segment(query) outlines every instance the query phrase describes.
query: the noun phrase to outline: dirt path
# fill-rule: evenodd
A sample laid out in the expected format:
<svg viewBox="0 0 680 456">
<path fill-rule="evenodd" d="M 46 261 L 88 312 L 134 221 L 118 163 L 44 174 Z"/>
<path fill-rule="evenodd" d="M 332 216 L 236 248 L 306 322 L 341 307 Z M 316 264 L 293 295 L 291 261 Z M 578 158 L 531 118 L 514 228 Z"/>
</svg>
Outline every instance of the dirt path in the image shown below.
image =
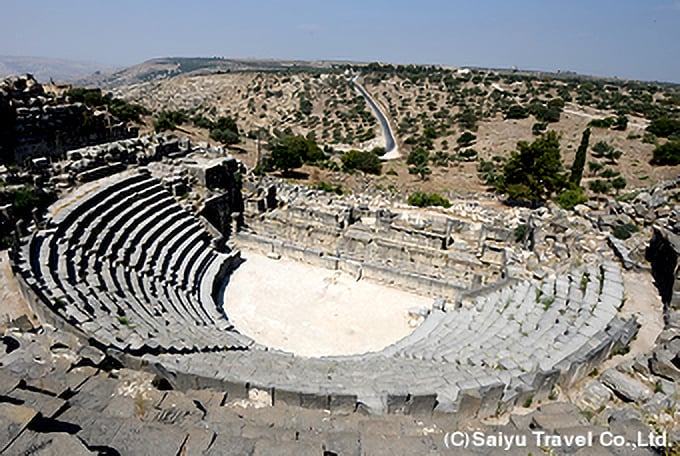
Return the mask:
<svg viewBox="0 0 680 456">
<path fill-rule="evenodd" d="M 357 282 L 346 273 L 314 267 L 310 265 L 286 259 L 274 260 L 262 255 L 247 251 L 241 251 L 246 260 L 231 277 L 225 295 L 225 306 L 229 318 L 238 330 L 265 345 L 305 356 L 344 355 L 379 350 L 414 331 L 408 324 L 408 309 L 414 307 L 430 307 L 433 300 L 361 280 Z"/>
<path fill-rule="evenodd" d="M 565 108 L 562 112 L 569 114 L 590 119 L 600 119 L 606 116 L 606 114 L 596 115 L 587 113 L 583 111 L 573 109 Z M 648 126 L 647 125 L 631 122 L 627 125 L 629 126 L 644 129 Z"/>
<path fill-rule="evenodd" d="M 630 345 L 630 349 L 625 355 L 617 355 L 608 360 L 599 368 L 600 372 L 615 366 L 623 361 L 634 358 L 638 354 L 651 352 L 655 344 L 656 338 L 664 328 L 663 307 L 658 291 L 654 285 L 650 274 L 641 272 L 624 272 L 623 276 L 626 300 L 621 310 L 621 314 L 625 319 L 635 315 L 641 325 L 637 335 Z"/>
<path fill-rule="evenodd" d="M 0 326 L 1 326 L 24 315 L 28 316 L 30 321 L 35 325 L 38 325 L 38 320 L 26 303 L 22 295 L 13 273 L 9 259 L 8 251 L 3 249 L 0 253 Z"/>
</svg>

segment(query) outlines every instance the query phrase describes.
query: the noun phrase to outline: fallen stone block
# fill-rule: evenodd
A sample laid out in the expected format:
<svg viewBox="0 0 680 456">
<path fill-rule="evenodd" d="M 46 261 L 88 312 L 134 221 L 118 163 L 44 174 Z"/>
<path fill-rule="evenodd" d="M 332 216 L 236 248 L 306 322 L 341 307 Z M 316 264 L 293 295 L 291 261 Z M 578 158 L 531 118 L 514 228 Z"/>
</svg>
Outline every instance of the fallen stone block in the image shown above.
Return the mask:
<svg viewBox="0 0 680 456">
<path fill-rule="evenodd" d="M 57 455 L 80 456 L 86 456 L 98 454 L 88 450 L 86 446 L 75 436 L 66 433 L 60 432 L 41 433 L 30 431 L 25 431 L 5 450 L 5 454 L 16 455 Z"/>
<path fill-rule="evenodd" d="M 581 402 L 590 409 L 597 410 L 608 402 L 611 397 L 612 392 L 601 383 L 595 380 L 590 380 L 585 383 L 583 387 L 584 394 Z"/>
<path fill-rule="evenodd" d="M 538 428 L 551 431 L 559 429 L 570 428 L 587 425 L 588 421 L 586 419 L 573 404 L 558 402 L 544 405 L 538 408 L 532 415 L 531 428 Z"/>
<path fill-rule="evenodd" d="M 0 451 L 2 451 L 14 441 L 16 437 L 20 434 L 37 414 L 36 410 L 31 408 L 7 403 L 0 403 Z"/>
<path fill-rule="evenodd" d="M 604 371 L 600 377 L 601 382 L 620 397 L 627 401 L 632 401 L 634 402 L 643 401 L 651 398 L 652 394 L 651 390 L 643 383 L 635 379 L 612 368 L 611 368 Z"/>
</svg>

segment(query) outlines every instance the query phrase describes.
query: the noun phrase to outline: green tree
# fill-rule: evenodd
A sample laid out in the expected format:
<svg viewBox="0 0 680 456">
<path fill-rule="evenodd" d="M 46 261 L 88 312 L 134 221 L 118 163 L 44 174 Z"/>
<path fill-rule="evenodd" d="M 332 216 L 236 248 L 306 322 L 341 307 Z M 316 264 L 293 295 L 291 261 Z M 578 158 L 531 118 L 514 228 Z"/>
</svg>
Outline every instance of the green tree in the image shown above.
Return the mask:
<svg viewBox="0 0 680 456">
<path fill-rule="evenodd" d="M 471 130 L 477 130 L 477 125 L 478 117 L 476 113 L 472 109 L 468 107 L 456 115 L 456 119 L 460 127 L 464 129 Z"/>
<path fill-rule="evenodd" d="M 285 168 L 275 165 L 274 167 L 282 170 L 300 167 L 304 163 L 315 163 L 325 159 L 325 155 L 321 149 L 313 139 L 298 135 L 289 134 L 282 137 L 280 140 L 276 141 L 272 150 L 272 157 L 277 156 L 283 159 L 283 163 L 296 164 L 298 159 L 294 157 L 299 157 L 299 164 Z"/>
<path fill-rule="evenodd" d="M 621 131 L 625 131 L 627 129 L 628 123 L 628 119 L 626 115 L 624 114 L 620 114 L 616 117 L 616 121 L 612 127 L 613 130 Z"/>
<path fill-rule="evenodd" d="M 680 141 L 670 141 L 656 147 L 653 152 L 653 157 L 650 163 L 653 165 L 676 165 L 680 164 Z"/>
<path fill-rule="evenodd" d="M 469 147 L 475 141 L 477 137 L 472 133 L 468 131 L 464 131 L 457 140 L 457 144 L 461 147 Z"/>
<path fill-rule="evenodd" d="M 415 192 L 408 196 L 407 204 L 418 207 L 439 206 L 446 208 L 452 207 L 450 201 L 446 198 L 437 193 L 433 193 L 429 194 L 422 192 Z"/>
<path fill-rule="evenodd" d="M 160 132 L 168 130 L 172 131 L 176 129 L 178 125 L 180 125 L 187 121 L 188 119 L 187 115 L 181 111 L 161 111 L 157 119 L 154 123 L 154 129 L 156 132 Z"/>
<path fill-rule="evenodd" d="M 529 113 L 526 108 L 518 104 L 515 104 L 510 106 L 507 110 L 505 114 L 505 119 L 523 119 L 528 117 Z"/>
<path fill-rule="evenodd" d="M 210 132 L 210 138 L 216 141 L 218 141 L 226 145 L 237 144 L 240 140 L 240 135 L 237 123 L 232 117 L 228 116 L 219 118 L 215 123 L 211 125 Z"/>
<path fill-rule="evenodd" d="M 532 129 L 532 133 L 534 136 L 538 136 L 545 132 L 547 128 L 547 123 L 545 122 L 538 122 L 533 124 Z"/>
<path fill-rule="evenodd" d="M 668 137 L 674 134 L 680 134 L 680 119 L 675 119 L 667 117 L 660 117 L 660 118 L 653 120 L 647 128 L 647 132 L 648 132 L 658 137 Z"/>
<path fill-rule="evenodd" d="M 116 98 L 110 93 L 102 95 L 101 89 L 91 89 L 76 87 L 65 92 L 64 95 L 68 97 L 74 102 L 81 102 L 92 108 L 100 108 L 106 106 L 111 114 L 120 120 L 124 122 L 132 121 L 141 123 L 140 116 L 151 114 L 146 108 L 140 105 L 129 103 L 121 99 Z"/>
<path fill-rule="evenodd" d="M 589 182 L 589 189 L 595 193 L 608 194 L 612 186 L 610 182 L 602 179 L 596 179 L 596 180 Z"/>
<path fill-rule="evenodd" d="M 411 151 L 407 157 L 407 164 L 412 166 L 417 165 L 423 163 L 427 164 L 430 155 L 428 151 L 423 148 L 416 148 Z"/>
<path fill-rule="evenodd" d="M 351 172 L 355 170 L 359 170 L 370 174 L 381 175 L 382 163 L 379 157 L 374 152 L 366 151 L 350 150 L 344 154 L 341 158 L 343 165 L 343 169 L 347 172 Z"/>
<path fill-rule="evenodd" d="M 428 176 L 432 174 L 431 168 L 428 166 L 427 162 L 422 162 L 415 165 L 409 166 L 409 173 L 419 175 L 422 180 L 426 180 Z"/>
<path fill-rule="evenodd" d="M 563 189 L 566 185 L 566 177 L 562 172 L 562 164 L 559 146 L 560 136 L 553 130 L 537 138 L 532 144 L 521 140 L 517 145 L 518 151 L 512 153 L 511 157 L 505 164 L 499 190 L 504 191 L 512 199 L 527 201 L 534 203 L 545 201 L 550 195 Z"/>
<path fill-rule="evenodd" d="M 302 154 L 297 150 L 286 147 L 282 144 L 278 144 L 273 148 L 268 162 L 270 166 L 281 171 L 285 174 L 289 174 L 291 170 L 302 166 L 303 162 Z"/>
<path fill-rule="evenodd" d="M 311 115 L 313 107 L 312 102 L 308 99 L 304 93 L 299 94 L 299 108 L 302 113 L 307 116 Z"/>
<path fill-rule="evenodd" d="M 625 178 L 621 176 L 617 177 L 611 181 L 611 183 L 613 187 L 617 192 L 621 190 L 626 187 L 627 183 Z"/>
<path fill-rule="evenodd" d="M 592 147 L 593 155 L 598 158 L 601 158 L 612 152 L 614 150 L 613 146 L 612 146 L 605 141 L 599 141 Z"/>
<path fill-rule="evenodd" d="M 582 134 L 581 142 L 577 151 L 571 168 L 571 172 L 569 181 L 573 184 L 578 187 L 580 184 L 583 174 L 586 158 L 589 140 L 591 131 L 588 127 Z"/>
<path fill-rule="evenodd" d="M 596 175 L 604 166 L 603 164 L 595 161 L 591 161 L 589 162 L 588 163 L 588 167 L 591 173 L 591 174 Z"/>
</svg>

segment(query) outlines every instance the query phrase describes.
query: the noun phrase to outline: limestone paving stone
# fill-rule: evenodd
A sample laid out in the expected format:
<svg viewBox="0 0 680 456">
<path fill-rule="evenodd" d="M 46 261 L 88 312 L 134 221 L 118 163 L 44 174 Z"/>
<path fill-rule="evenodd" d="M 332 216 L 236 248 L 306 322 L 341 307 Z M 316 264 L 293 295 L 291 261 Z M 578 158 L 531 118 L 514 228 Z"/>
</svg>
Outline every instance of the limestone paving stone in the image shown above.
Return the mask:
<svg viewBox="0 0 680 456">
<path fill-rule="evenodd" d="M 9 455 L 25 455 L 48 456 L 57 455 L 80 456 L 93 456 L 99 453 L 90 451 L 77 437 L 63 432 L 40 433 L 31 431 L 25 431 L 2 453 Z"/>
<path fill-rule="evenodd" d="M 17 387 L 21 381 L 21 377 L 15 373 L 11 371 L 6 367 L 2 367 L 4 368 L 0 368 L 0 395 L 5 396 Z"/>
<path fill-rule="evenodd" d="M 187 438 L 187 433 L 172 427 L 158 424 L 149 424 L 143 423 L 135 419 L 129 419 L 124 421 L 108 445 L 119 450 L 120 452 L 126 454 L 145 455 L 168 454 L 178 454 Z"/>
<path fill-rule="evenodd" d="M 22 432 L 38 413 L 35 409 L 28 407 L 16 405 L 9 403 L 0 402 L 0 452 L 13 442 L 16 437 Z"/>
<path fill-rule="evenodd" d="M 232 436 L 229 435 L 217 434 L 215 440 L 205 454 L 205 456 L 232 456 L 253 455 L 255 448 L 255 441 L 249 439 Z"/>
<path fill-rule="evenodd" d="M 638 401 L 650 399 L 652 395 L 652 393 L 648 387 L 641 382 L 618 371 L 612 368 L 606 370 L 601 374 L 600 379 L 602 383 L 614 391 L 618 395 L 629 401 Z"/>
<path fill-rule="evenodd" d="M 64 407 L 67 403 L 65 400 L 37 392 L 23 389 L 17 389 L 12 392 L 11 399 L 21 401 L 21 405 L 32 408 L 37 411 L 43 416 L 48 417 L 52 417 Z"/>
</svg>

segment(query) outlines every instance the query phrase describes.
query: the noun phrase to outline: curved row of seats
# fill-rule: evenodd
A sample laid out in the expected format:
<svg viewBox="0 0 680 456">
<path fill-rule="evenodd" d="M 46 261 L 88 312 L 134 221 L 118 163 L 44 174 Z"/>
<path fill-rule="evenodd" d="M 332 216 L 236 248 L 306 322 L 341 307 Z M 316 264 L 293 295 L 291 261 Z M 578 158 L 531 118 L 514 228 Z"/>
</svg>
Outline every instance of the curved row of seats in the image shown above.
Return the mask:
<svg viewBox="0 0 680 456">
<path fill-rule="evenodd" d="M 145 174 L 135 173 L 92 188 L 75 198 L 48 220 L 44 229 L 36 232 L 24 248 L 25 273 L 34 279 L 30 283 L 53 311 L 103 345 L 133 352 L 186 352 L 248 348 L 253 342 L 234 330 L 213 297 L 214 282 L 223 268 L 235 267 L 236 254 L 222 254 L 211 248 L 209 235 L 192 215 L 183 209 L 156 180 Z"/>
<path fill-rule="evenodd" d="M 538 284 L 524 281 L 476 299 L 472 305 L 447 313 L 436 310 L 410 335 L 384 350 L 384 354 L 444 362 L 465 363 L 503 369 L 519 368 L 527 372 L 538 368 L 548 370 L 581 348 L 594 334 L 607 328 L 623 301 L 623 288 L 616 285 L 621 283 L 621 273 L 615 265 L 609 264 L 601 270 L 592 266 L 575 270 L 570 274 L 550 278 Z M 613 290 L 612 295 L 600 295 L 600 289 Z"/>
</svg>

